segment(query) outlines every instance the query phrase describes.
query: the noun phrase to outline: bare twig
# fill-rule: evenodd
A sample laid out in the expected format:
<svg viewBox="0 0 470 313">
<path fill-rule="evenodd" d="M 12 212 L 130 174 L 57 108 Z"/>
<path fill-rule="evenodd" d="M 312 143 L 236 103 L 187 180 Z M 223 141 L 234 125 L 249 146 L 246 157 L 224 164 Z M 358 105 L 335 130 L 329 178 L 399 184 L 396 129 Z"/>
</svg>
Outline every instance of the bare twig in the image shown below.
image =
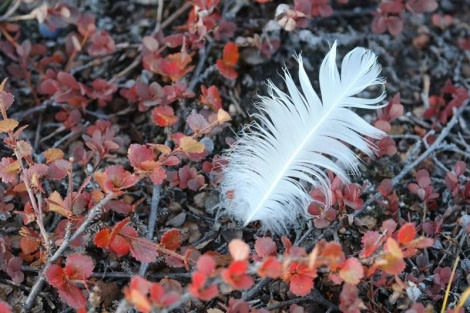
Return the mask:
<svg viewBox="0 0 470 313">
<path fill-rule="evenodd" d="M 150 212 L 148 224 L 146 237 L 148 240 L 152 240 L 155 229 L 156 222 L 157 222 L 159 202 L 160 202 L 161 185 L 154 185 L 153 190 L 151 204 L 150 208 Z M 148 268 L 148 263 L 142 263 L 139 270 L 139 275 L 144 276 Z"/>
</svg>

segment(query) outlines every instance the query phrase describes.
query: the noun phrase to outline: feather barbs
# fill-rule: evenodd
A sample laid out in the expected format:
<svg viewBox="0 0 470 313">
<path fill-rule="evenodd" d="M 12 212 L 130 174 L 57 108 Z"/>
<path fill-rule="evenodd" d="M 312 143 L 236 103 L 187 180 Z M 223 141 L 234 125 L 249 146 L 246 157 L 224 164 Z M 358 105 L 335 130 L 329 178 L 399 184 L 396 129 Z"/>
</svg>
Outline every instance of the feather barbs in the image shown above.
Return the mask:
<svg viewBox="0 0 470 313">
<path fill-rule="evenodd" d="M 259 113 L 254 114 L 255 121 L 242 131 L 237 141 L 225 156 L 229 164 L 224 169 L 224 178 L 221 185 L 222 197 L 222 205 L 229 214 L 246 225 L 251 221 L 259 220 L 264 228 L 277 233 L 284 232 L 301 218 L 308 216 L 307 207 L 312 200 L 308 191 L 312 186 L 323 191 L 327 206 L 330 202 L 330 182 L 325 170 L 330 170 L 346 182 L 350 181 L 348 171 L 357 172 L 359 161 L 350 145 L 372 157 L 374 148 L 369 138 L 380 139 L 385 135 L 382 131 L 372 126 L 350 108 L 376 109 L 385 96 L 384 92 L 374 98 L 364 98 L 356 95 L 369 87 L 383 84 L 383 80 L 379 77 L 381 68 L 372 52 L 363 48 L 356 48 L 347 54 L 343 59 L 340 73 L 336 64 L 336 42 L 321 64 L 319 75 L 321 99 L 312 86 L 303 66 L 302 58 L 298 56 L 299 70 L 298 74 L 301 90 L 297 88 L 289 72 L 285 70 L 284 80 L 287 87 L 287 94 L 269 81 L 269 96 L 260 96 Z"/>
</svg>

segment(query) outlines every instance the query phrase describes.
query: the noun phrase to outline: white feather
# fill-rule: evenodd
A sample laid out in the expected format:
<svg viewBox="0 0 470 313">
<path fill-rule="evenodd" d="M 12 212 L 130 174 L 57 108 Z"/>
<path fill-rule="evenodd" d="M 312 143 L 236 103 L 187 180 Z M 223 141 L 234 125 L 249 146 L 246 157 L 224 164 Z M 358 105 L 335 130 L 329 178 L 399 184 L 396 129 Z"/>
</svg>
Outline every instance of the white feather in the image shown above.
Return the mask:
<svg viewBox="0 0 470 313">
<path fill-rule="evenodd" d="M 298 56 L 299 70 L 299 79 L 302 92 L 297 88 L 289 73 L 285 69 L 285 81 L 288 93 L 284 93 L 269 81 L 269 97 L 262 97 L 259 106 L 260 113 L 253 115 L 257 121 L 245 128 L 235 144 L 226 155 L 228 164 L 224 171 L 224 179 L 221 185 L 222 204 L 227 212 L 246 226 L 251 221 L 259 220 L 264 228 L 278 233 L 283 232 L 302 217 L 308 217 L 307 208 L 312 200 L 308 191 L 313 185 L 321 189 L 326 197 L 326 205 L 330 204 L 330 183 L 325 170 L 330 170 L 341 178 L 345 183 L 349 181 L 348 172 L 357 173 L 359 161 L 350 146 L 357 148 L 372 158 L 374 146 L 367 138 L 379 139 L 385 135 L 382 131 L 372 126 L 349 108 L 378 109 L 377 104 L 385 98 L 384 91 L 377 97 L 372 99 L 355 96 L 368 87 L 384 83 L 379 76 L 381 69 L 373 52 L 363 48 L 356 48 L 347 54 L 343 60 L 340 75 L 336 63 L 336 42 L 321 64 L 319 76 L 322 101 L 314 90 L 304 69 L 302 59 Z"/>
</svg>

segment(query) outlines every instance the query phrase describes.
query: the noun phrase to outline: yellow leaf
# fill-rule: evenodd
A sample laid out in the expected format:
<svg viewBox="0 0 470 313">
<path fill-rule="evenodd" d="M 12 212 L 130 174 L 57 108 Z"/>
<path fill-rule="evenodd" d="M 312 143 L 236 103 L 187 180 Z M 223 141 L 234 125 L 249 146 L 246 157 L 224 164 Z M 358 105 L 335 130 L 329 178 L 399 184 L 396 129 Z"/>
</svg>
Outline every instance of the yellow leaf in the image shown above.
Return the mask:
<svg viewBox="0 0 470 313">
<path fill-rule="evenodd" d="M 155 149 L 164 154 L 169 154 L 171 152 L 171 148 L 165 145 L 161 144 L 156 144 L 152 146 L 156 148 Z"/>
<path fill-rule="evenodd" d="M 220 124 L 227 122 L 231 120 L 231 117 L 228 112 L 224 111 L 223 109 L 219 109 L 217 113 L 217 122 Z"/>
<path fill-rule="evenodd" d="M 205 148 L 204 144 L 201 143 L 190 137 L 184 137 L 180 139 L 180 146 L 185 153 L 200 153 L 204 152 Z"/>
<path fill-rule="evenodd" d="M 0 121 L 0 133 L 7 132 L 11 131 L 18 126 L 19 122 L 15 120 L 11 119 L 8 119 Z"/>
<path fill-rule="evenodd" d="M 54 148 L 50 148 L 44 152 L 44 155 L 46 159 L 46 164 L 48 164 L 51 162 L 58 160 L 63 159 L 64 155 L 64 152 L 60 149 Z"/>
<path fill-rule="evenodd" d="M 57 213 L 67 218 L 70 218 L 72 214 L 68 208 L 66 208 L 62 198 L 58 192 L 54 190 L 50 195 L 48 199 L 45 199 L 48 205 L 49 211 L 52 211 Z"/>
<path fill-rule="evenodd" d="M 8 165 L 3 168 L 4 172 L 10 174 L 17 174 L 19 172 L 20 168 L 20 161 L 17 160 Z"/>
<path fill-rule="evenodd" d="M 7 78 L 5 78 L 0 85 L 0 92 L 2 92 L 3 91 L 7 81 Z"/>
</svg>

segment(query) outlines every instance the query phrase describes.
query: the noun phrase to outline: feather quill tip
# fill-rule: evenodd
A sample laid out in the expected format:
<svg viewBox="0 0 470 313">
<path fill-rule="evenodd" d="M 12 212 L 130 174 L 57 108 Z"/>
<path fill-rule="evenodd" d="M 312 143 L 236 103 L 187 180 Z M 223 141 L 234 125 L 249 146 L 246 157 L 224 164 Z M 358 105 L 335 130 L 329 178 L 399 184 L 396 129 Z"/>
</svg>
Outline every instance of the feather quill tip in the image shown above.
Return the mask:
<svg viewBox="0 0 470 313">
<path fill-rule="evenodd" d="M 221 184 L 222 206 L 224 211 L 245 225 L 256 220 L 260 221 L 263 229 L 278 233 L 283 233 L 304 218 L 310 217 L 306 209 L 312 200 L 309 194 L 310 187 L 320 188 L 324 194 L 327 206 L 330 202 L 330 182 L 325 170 L 330 170 L 344 181 L 349 182 L 348 172 L 357 173 L 359 169 L 359 162 L 352 146 L 373 158 L 375 148 L 370 139 L 381 139 L 385 133 L 369 124 L 351 109 L 376 109 L 383 106 L 378 105 L 385 97 L 385 91 L 373 98 L 365 98 L 357 95 L 373 85 L 383 85 L 384 81 L 380 77 L 381 67 L 377 62 L 375 54 L 371 51 L 363 48 L 356 48 L 348 53 L 343 59 L 340 72 L 336 64 L 336 41 L 320 65 L 319 77 L 321 100 L 312 86 L 303 66 L 302 58 L 298 56 L 300 90 L 295 84 L 289 72 L 285 70 L 285 82 L 288 92 L 284 92 L 269 81 L 269 96 L 260 96 L 259 113 L 254 114 L 254 122 L 243 129 L 236 142 L 224 156 L 228 163 L 224 170 L 224 178 Z"/>
</svg>

